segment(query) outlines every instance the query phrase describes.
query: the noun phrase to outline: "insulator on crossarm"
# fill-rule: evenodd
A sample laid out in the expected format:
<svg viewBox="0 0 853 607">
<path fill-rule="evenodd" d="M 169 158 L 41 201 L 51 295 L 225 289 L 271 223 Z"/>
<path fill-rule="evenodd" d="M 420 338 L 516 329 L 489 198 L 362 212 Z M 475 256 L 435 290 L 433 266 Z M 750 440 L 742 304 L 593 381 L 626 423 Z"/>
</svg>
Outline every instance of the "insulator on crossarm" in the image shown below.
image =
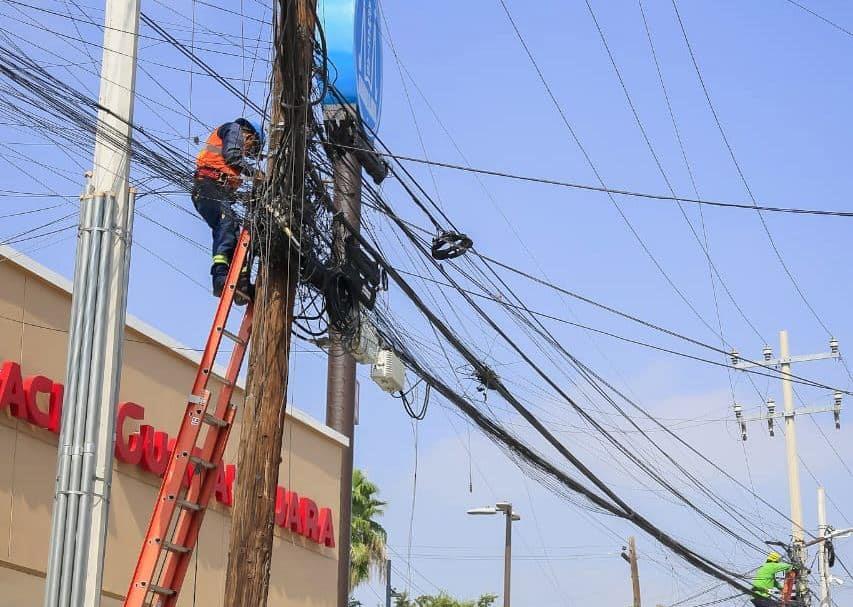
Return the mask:
<svg viewBox="0 0 853 607">
<path fill-rule="evenodd" d="M 838 340 L 833 337 L 830 341 L 830 350 L 832 354 L 838 354 L 839 352 L 839 344 Z"/>
<path fill-rule="evenodd" d="M 768 399 L 767 403 L 768 417 L 767 419 L 769 435 L 773 438 L 775 435 L 774 418 L 776 406 L 774 399 Z"/>
<path fill-rule="evenodd" d="M 772 358 L 772 348 L 768 345 L 766 345 L 763 349 L 763 356 L 765 361 L 770 361 Z"/>
<path fill-rule="evenodd" d="M 840 417 L 842 405 L 842 393 L 839 391 L 835 391 L 834 396 L 833 415 L 834 413 L 835 426 L 837 430 L 840 429 Z"/>
<path fill-rule="evenodd" d="M 737 366 L 739 362 L 739 354 L 737 350 L 733 349 L 732 350 L 730 354 L 731 362 L 732 366 Z"/>
<path fill-rule="evenodd" d="M 741 404 L 735 403 L 733 406 L 733 408 L 737 422 L 739 423 L 742 437 L 742 440 L 747 441 L 747 435 L 746 424 L 743 420 L 743 408 Z"/>
</svg>

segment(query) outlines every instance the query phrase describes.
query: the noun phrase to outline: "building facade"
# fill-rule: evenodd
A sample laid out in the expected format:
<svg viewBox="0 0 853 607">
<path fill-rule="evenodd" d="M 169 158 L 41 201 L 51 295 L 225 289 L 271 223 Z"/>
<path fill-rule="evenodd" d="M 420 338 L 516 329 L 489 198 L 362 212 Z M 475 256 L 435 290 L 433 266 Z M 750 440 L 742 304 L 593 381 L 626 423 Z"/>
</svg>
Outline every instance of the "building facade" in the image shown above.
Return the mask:
<svg viewBox="0 0 853 607">
<path fill-rule="evenodd" d="M 41 607 L 43 598 L 56 471 L 57 447 L 71 303 L 70 282 L 12 250 L 0 248 L 0 607 Z M 198 351 L 184 347 L 139 320 L 128 316 L 118 413 L 118 423 L 102 606 L 121 606 L 159 488 L 171 440 L 176 435 L 197 368 Z M 279 484 L 269 606 L 335 607 L 341 458 L 348 439 L 288 405 Z M 240 421 L 239 415 L 219 475 L 215 496 L 206 514 L 194 560 L 185 580 L 179 605 L 214 607 L 223 605 L 226 566 Z M 221 372 L 210 380 L 214 396 L 221 385 Z M 235 403 L 242 403 L 243 384 L 235 392 Z"/>
</svg>

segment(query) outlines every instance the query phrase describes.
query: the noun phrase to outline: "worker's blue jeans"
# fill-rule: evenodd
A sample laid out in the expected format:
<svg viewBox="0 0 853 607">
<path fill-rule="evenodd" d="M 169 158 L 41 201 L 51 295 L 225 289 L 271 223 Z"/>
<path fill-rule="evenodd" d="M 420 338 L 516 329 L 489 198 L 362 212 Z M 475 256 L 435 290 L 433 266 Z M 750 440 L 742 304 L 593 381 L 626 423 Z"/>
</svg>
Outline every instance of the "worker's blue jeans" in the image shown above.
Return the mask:
<svg viewBox="0 0 853 607">
<path fill-rule="evenodd" d="M 194 183 L 192 198 L 195 208 L 212 230 L 212 249 L 213 261 L 211 274 L 215 275 L 220 274 L 225 275 L 236 246 L 239 228 L 239 222 L 231 206 L 235 199 L 233 191 L 210 179 L 197 179 Z"/>
</svg>

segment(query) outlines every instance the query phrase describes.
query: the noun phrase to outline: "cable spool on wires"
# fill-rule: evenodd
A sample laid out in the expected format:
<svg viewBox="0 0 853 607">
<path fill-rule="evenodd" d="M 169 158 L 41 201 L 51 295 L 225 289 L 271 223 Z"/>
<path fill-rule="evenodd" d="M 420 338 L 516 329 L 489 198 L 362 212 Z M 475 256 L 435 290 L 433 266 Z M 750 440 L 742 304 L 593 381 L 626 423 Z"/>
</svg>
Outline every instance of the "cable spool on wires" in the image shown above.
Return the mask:
<svg viewBox="0 0 853 607">
<path fill-rule="evenodd" d="M 466 253 L 473 245 L 472 239 L 465 234 L 453 231 L 446 230 L 439 232 L 433 239 L 431 250 L 432 257 L 437 260 L 445 260 L 457 258 Z"/>
</svg>

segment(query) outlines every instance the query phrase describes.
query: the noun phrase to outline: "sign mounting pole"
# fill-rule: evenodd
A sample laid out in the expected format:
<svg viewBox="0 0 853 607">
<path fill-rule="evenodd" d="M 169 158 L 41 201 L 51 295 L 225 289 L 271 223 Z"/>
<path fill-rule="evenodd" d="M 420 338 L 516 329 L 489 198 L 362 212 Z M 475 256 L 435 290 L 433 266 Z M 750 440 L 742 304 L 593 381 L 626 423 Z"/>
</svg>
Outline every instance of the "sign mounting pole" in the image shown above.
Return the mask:
<svg viewBox="0 0 853 607">
<path fill-rule="evenodd" d="M 347 223 L 357 231 L 360 225 L 362 167 L 379 183 L 387 175 L 387 165 L 372 154 L 351 148 L 370 148 L 370 135 L 378 126 L 381 110 L 382 70 L 382 44 L 377 0 L 321 0 L 317 12 L 326 38 L 330 63 L 336 67 L 324 105 L 326 126 L 331 142 L 342 146 L 333 151 L 334 189 L 333 202 L 336 212 L 344 213 Z M 356 408 L 356 361 L 347 350 L 340 334 L 331 330 L 328 356 L 326 424 L 346 436 L 350 443 L 343 453 L 341 467 L 338 580 L 337 606 L 345 607 L 349 604 L 352 487 Z M 342 260 L 346 255 L 347 228 L 339 226 L 333 235 L 333 248 Z"/>
</svg>

